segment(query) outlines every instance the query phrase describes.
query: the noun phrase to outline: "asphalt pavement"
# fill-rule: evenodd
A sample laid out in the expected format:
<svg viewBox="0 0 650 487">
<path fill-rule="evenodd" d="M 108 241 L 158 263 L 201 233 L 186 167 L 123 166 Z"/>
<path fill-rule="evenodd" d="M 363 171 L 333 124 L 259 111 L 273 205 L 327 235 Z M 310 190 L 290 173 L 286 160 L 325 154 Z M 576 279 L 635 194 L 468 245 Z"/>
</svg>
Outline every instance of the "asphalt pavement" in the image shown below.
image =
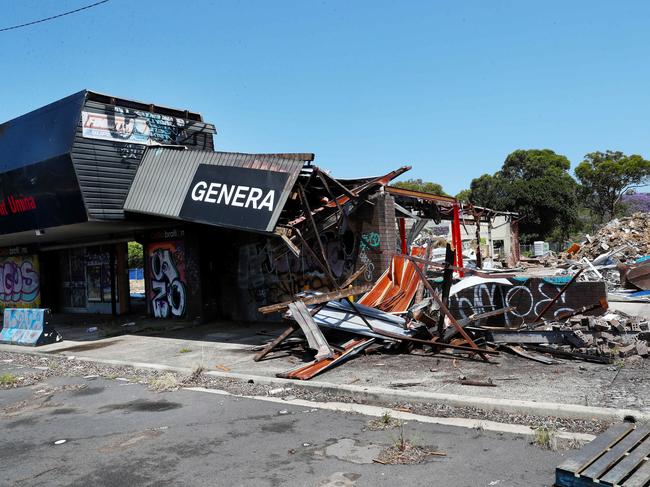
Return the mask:
<svg viewBox="0 0 650 487">
<path fill-rule="evenodd" d="M 117 379 L 66 377 L 54 376 L 32 386 L 0 390 L 0 485 L 145 486 L 395 486 L 401 484 L 413 486 L 552 486 L 555 466 L 562 462 L 562 454 L 543 450 L 521 437 L 478 430 L 412 422 L 403 427 L 377 431 L 368 429 L 369 417 L 230 396 L 183 390 L 159 393 L 148 390 L 146 386 Z M 384 448 L 394 445 L 401 435 L 419 446 L 446 453 L 445 457 L 431 457 L 423 463 L 411 465 L 385 465 L 373 462 Z M 15 374 L 11 364 L 0 364 L 0 375 L 8 371 Z"/>
</svg>

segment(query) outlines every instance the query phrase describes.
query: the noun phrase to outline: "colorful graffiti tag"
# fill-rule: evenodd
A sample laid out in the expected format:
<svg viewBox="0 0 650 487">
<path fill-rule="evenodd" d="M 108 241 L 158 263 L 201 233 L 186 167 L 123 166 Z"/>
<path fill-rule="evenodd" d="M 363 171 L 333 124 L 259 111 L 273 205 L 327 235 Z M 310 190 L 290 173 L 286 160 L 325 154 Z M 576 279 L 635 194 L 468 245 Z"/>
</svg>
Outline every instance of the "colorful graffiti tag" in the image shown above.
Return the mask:
<svg viewBox="0 0 650 487">
<path fill-rule="evenodd" d="M 45 309 L 12 309 L 4 309 L 3 327 L 0 331 L 0 342 L 11 343 L 23 345 L 36 345 L 44 333 L 45 321 Z"/>
<path fill-rule="evenodd" d="M 148 277 L 150 285 L 150 299 L 153 316 L 157 318 L 182 317 L 186 311 L 186 300 L 187 296 L 185 280 L 185 259 L 184 244 L 180 241 L 172 241 L 151 244 L 148 246 L 147 257 L 149 261 L 149 268 Z"/>
<path fill-rule="evenodd" d="M 364 273 L 364 277 L 369 283 L 373 278 L 375 269 L 375 265 L 367 254 L 367 251 L 377 251 L 381 244 L 381 238 L 379 232 L 366 232 L 361 235 L 359 247 L 360 246 L 359 258 L 362 264 L 366 266 Z"/>
<path fill-rule="evenodd" d="M 0 310 L 7 308 L 39 308 L 41 303 L 40 294 L 39 264 L 37 255 L 22 255 L 18 256 L 0 257 Z"/>
</svg>

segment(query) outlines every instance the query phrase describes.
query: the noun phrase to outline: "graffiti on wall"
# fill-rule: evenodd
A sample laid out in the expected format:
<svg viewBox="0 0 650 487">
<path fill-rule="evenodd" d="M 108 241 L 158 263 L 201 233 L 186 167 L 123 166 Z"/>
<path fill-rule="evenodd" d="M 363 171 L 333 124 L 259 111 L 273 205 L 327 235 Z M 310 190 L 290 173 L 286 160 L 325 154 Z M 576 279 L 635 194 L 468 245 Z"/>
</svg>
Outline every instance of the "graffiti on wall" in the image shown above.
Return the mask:
<svg viewBox="0 0 650 487">
<path fill-rule="evenodd" d="M 82 112 L 82 135 L 86 138 L 98 139 L 135 144 L 154 145 L 161 143 L 173 143 L 178 142 L 185 136 L 186 126 L 185 120 L 175 117 L 137 110 L 119 107 L 114 107 L 114 110 L 104 113 Z"/>
<path fill-rule="evenodd" d="M 512 286 L 496 283 L 485 283 L 466 289 L 455 295 L 450 297 L 449 306 L 457 318 L 466 318 L 474 314 L 478 314 L 507 307 L 514 307 L 513 310 L 491 320 L 501 322 L 507 326 L 514 326 L 533 322 L 541 311 L 556 297 L 564 282 L 555 282 L 551 280 L 531 278 L 524 280 L 511 279 Z M 557 317 L 598 302 L 599 297 L 605 297 L 605 289 L 603 283 L 593 282 L 580 282 L 567 289 L 545 315 L 546 318 Z"/>
<path fill-rule="evenodd" d="M 14 343 L 24 345 L 36 345 L 43 334 L 45 325 L 45 309 L 6 309 L 3 313 L 3 326 L 0 332 L 0 342 Z"/>
<path fill-rule="evenodd" d="M 180 241 L 165 242 L 155 243 L 148 245 L 147 257 L 149 261 L 149 268 L 148 275 L 150 286 L 150 300 L 153 316 L 157 318 L 181 317 L 186 313 L 187 300 L 184 244 Z"/>
<path fill-rule="evenodd" d="M 38 257 L 35 255 L 22 255 L 16 256 L 0 257 L 0 310 L 7 308 L 39 308 L 41 303 L 40 290 L 39 267 Z"/>
<path fill-rule="evenodd" d="M 284 252 L 280 255 L 274 255 L 272 240 L 248 244 L 239 248 L 238 282 L 240 289 L 249 291 L 254 301 L 259 304 L 290 300 L 294 294 L 305 290 L 320 291 L 330 291 L 327 277 L 310 252 L 300 246 L 300 257 Z M 321 235 L 325 253 L 334 277 L 340 279 L 351 274 L 354 270 L 357 248 L 354 234 L 350 231 L 340 236 L 333 232 L 327 232 Z M 313 249 L 318 249 L 314 244 Z"/>
<path fill-rule="evenodd" d="M 366 232 L 361 235 L 359 247 L 360 248 L 359 257 L 361 264 L 366 266 L 364 273 L 364 277 L 368 282 L 372 281 L 374 274 L 375 266 L 374 264 L 367 254 L 368 251 L 378 251 L 381 244 L 381 238 L 379 232 Z"/>
</svg>

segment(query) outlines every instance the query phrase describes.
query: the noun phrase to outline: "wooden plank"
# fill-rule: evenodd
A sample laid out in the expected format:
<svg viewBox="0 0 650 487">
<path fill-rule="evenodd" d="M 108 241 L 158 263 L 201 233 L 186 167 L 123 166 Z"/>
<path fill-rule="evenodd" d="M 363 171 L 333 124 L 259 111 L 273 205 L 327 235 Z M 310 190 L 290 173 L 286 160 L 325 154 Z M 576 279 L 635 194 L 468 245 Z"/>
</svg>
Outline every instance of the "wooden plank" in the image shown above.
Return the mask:
<svg viewBox="0 0 650 487">
<path fill-rule="evenodd" d="M 579 473 L 581 476 L 589 478 L 598 479 L 603 475 L 618 461 L 625 456 L 625 454 L 647 436 L 648 432 L 646 428 L 641 427 L 637 427 L 599 458 L 583 471 Z"/>
<path fill-rule="evenodd" d="M 582 477 L 576 476 L 572 473 L 563 471 L 556 470 L 556 478 L 555 482 L 554 487 L 605 487 L 601 484 L 596 484 L 590 479 L 586 479 Z"/>
<path fill-rule="evenodd" d="M 284 331 L 284 332 L 271 342 L 258 353 L 254 357 L 254 361 L 258 362 L 261 360 L 277 346 L 283 341 L 296 331 L 298 330 L 298 326 L 293 324 Z"/>
<path fill-rule="evenodd" d="M 296 300 L 283 302 L 265 306 L 258 308 L 258 311 L 263 314 L 268 314 L 281 311 L 288 308 L 289 304 L 298 301 L 300 301 L 307 305 L 318 304 L 334 300 L 338 300 L 350 296 L 361 294 L 366 292 L 372 288 L 372 284 L 363 284 L 365 285 L 355 286 L 349 288 L 316 295 L 307 297 L 297 298 Z"/>
<path fill-rule="evenodd" d="M 613 426 L 586 445 L 573 456 L 564 461 L 556 470 L 560 470 L 568 472 L 572 474 L 578 474 L 596 460 L 606 449 L 610 448 L 632 431 L 635 427 L 633 423 L 623 422 Z"/>
<path fill-rule="evenodd" d="M 364 264 L 344 282 L 340 287 L 345 288 L 349 286 L 359 277 L 365 272 L 367 268 L 367 264 Z"/>
<path fill-rule="evenodd" d="M 455 318 L 437 293 L 428 281 L 425 274 L 426 270 L 426 263 L 424 272 L 417 264 L 414 268 L 433 299 L 438 303 L 440 312 L 445 314 L 449 319 L 451 323 L 468 343 L 473 348 L 474 348 L 479 355 L 484 361 L 489 362 L 489 358 L 482 349 L 480 349 L 472 339 L 465 331 Z"/>
<path fill-rule="evenodd" d="M 623 483 L 623 487 L 646 487 L 650 482 L 650 460 L 646 460 L 646 462 L 627 480 Z"/>
<path fill-rule="evenodd" d="M 615 485 L 620 483 L 620 481 L 642 462 L 644 458 L 650 456 L 650 439 L 646 439 L 646 441 L 640 445 L 630 453 L 601 478 L 601 481 Z"/>
<path fill-rule="evenodd" d="M 317 325 L 313 319 L 309 311 L 304 303 L 299 301 L 288 306 L 293 319 L 297 322 L 308 341 L 309 347 L 317 351 L 316 360 L 320 360 L 333 357 L 333 351 Z"/>
</svg>

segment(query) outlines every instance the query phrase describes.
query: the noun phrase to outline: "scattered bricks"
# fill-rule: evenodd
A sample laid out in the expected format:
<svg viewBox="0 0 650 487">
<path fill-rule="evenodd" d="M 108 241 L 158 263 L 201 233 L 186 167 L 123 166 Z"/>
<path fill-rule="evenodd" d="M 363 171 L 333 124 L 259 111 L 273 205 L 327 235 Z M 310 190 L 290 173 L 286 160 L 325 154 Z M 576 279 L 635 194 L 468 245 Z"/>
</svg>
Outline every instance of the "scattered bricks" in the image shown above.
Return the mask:
<svg viewBox="0 0 650 487">
<path fill-rule="evenodd" d="M 637 335 L 637 339 L 641 341 L 645 341 L 650 343 L 650 332 L 641 332 Z"/>
<path fill-rule="evenodd" d="M 588 316 L 586 326 L 590 329 L 595 329 L 596 326 L 598 322 L 594 316 Z M 584 325 L 584 320 L 583 323 Z"/>
<path fill-rule="evenodd" d="M 647 357 L 649 354 L 648 346 L 646 342 L 644 341 L 639 341 L 634 344 L 635 350 L 637 355 L 644 357 Z"/>
<path fill-rule="evenodd" d="M 620 335 L 621 334 L 625 333 L 625 327 L 620 321 L 616 320 L 610 320 L 609 323 L 613 330 L 617 331 Z"/>
<path fill-rule="evenodd" d="M 587 337 L 581 330 L 575 330 L 571 333 L 566 333 L 565 338 L 568 342 L 576 348 L 582 348 L 590 346 L 593 342 L 593 339 L 591 337 Z"/>
<path fill-rule="evenodd" d="M 619 355 L 622 359 L 623 358 L 633 355 L 636 353 L 636 345 L 634 344 L 630 344 L 619 349 Z M 646 354 L 647 352 L 647 346 L 646 348 Z"/>
<path fill-rule="evenodd" d="M 585 344 L 584 346 L 588 347 L 592 345 L 593 343 L 593 337 L 589 335 L 585 335 L 582 331 L 578 330 L 576 330 L 575 332 L 574 330 L 574 335 L 581 340 Z"/>
<path fill-rule="evenodd" d="M 631 322 L 633 323 L 628 323 L 627 327 L 629 331 L 634 332 L 638 332 L 636 333 L 643 331 L 641 328 L 640 324 L 635 322 Z"/>
<path fill-rule="evenodd" d="M 596 334 L 596 335 L 598 338 L 602 338 L 605 342 L 614 342 L 615 340 L 614 334 L 613 336 L 612 334 L 605 332 L 601 332 Z"/>
<path fill-rule="evenodd" d="M 610 331 L 611 327 L 608 323 L 602 322 L 595 322 L 592 328 L 593 329 L 597 331 Z"/>
</svg>

